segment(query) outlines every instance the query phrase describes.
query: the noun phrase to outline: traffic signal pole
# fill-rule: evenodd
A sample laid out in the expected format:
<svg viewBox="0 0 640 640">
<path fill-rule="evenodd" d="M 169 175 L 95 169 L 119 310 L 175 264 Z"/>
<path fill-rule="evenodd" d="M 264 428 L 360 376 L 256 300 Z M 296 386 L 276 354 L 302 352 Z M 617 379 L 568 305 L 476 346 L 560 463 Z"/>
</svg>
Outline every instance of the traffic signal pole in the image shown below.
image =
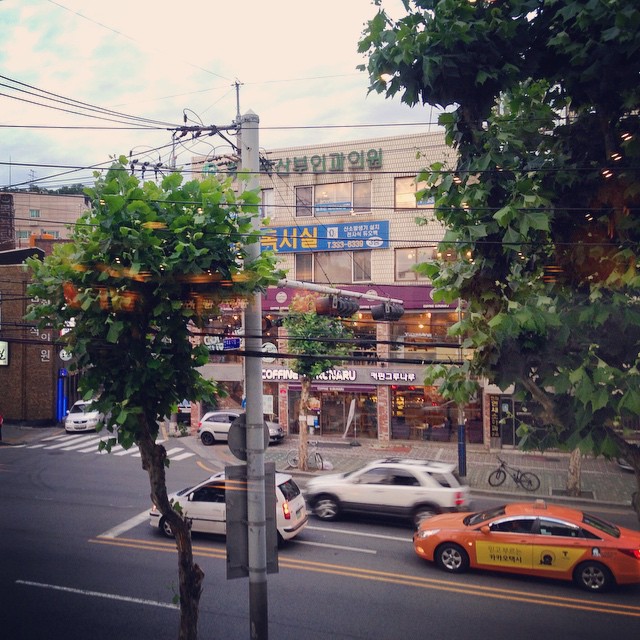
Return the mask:
<svg viewBox="0 0 640 640">
<path fill-rule="evenodd" d="M 256 357 L 244 358 L 246 410 L 247 492 L 247 505 L 250 636 L 251 640 L 268 640 L 268 609 L 266 531 L 264 433 L 262 367 L 261 359 Z M 259 117 L 250 110 L 240 118 L 239 137 L 242 170 L 249 173 L 246 188 L 252 190 L 259 187 Z M 262 309 L 261 294 L 258 292 L 249 297 L 244 315 L 245 329 L 245 344 L 248 352 L 262 352 Z M 260 243 L 253 243 L 246 247 L 248 261 L 260 257 Z M 254 229 L 260 229 L 259 215 L 253 218 Z"/>
</svg>

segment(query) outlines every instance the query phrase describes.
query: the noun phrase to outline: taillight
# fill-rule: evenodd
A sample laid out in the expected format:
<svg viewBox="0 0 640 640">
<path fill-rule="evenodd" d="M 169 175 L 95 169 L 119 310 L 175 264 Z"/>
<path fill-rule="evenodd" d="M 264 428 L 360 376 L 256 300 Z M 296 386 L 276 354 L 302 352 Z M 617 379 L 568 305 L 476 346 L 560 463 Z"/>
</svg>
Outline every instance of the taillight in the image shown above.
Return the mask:
<svg viewBox="0 0 640 640">
<path fill-rule="evenodd" d="M 285 520 L 290 520 L 291 518 L 291 513 L 288 501 L 284 501 L 286 502 L 283 502 L 282 507 L 283 513 Z"/>
<path fill-rule="evenodd" d="M 619 551 L 626 555 L 631 556 L 631 557 L 637 559 L 635 560 L 640 560 L 640 548 L 636 548 L 638 549 L 619 549 Z"/>
<path fill-rule="evenodd" d="M 456 493 L 455 504 L 456 506 L 460 506 L 464 505 L 465 501 L 464 496 L 462 492 L 458 492 Z"/>
</svg>

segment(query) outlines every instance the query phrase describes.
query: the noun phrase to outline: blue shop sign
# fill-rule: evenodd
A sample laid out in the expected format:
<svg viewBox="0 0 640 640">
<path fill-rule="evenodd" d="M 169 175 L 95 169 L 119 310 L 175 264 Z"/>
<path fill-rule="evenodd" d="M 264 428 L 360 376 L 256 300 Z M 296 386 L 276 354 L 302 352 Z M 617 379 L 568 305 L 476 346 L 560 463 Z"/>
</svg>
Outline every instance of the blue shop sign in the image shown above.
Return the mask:
<svg viewBox="0 0 640 640">
<path fill-rule="evenodd" d="M 265 250 L 270 249 L 277 253 L 295 253 L 319 251 L 331 251 L 383 249 L 389 248 L 389 221 L 374 221 L 370 222 L 344 223 L 319 225 L 302 225 L 281 227 L 261 228 L 261 248 Z"/>
</svg>

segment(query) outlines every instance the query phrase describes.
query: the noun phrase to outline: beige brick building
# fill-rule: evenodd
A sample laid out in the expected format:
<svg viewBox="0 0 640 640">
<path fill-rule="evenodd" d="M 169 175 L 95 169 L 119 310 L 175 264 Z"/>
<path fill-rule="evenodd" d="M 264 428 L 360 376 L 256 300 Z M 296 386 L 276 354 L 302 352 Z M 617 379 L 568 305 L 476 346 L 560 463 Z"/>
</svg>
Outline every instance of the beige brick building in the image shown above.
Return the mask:
<svg viewBox="0 0 640 640">
<path fill-rule="evenodd" d="M 423 386 L 425 364 L 446 358 L 459 360 L 463 354 L 446 329 L 459 318 L 457 306 L 433 302 L 431 283 L 412 268 L 434 257 L 445 230 L 433 217 L 433 202 L 416 199 L 418 173 L 436 161 L 455 168 L 453 151 L 445 145 L 442 132 L 277 149 L 264 153 L 260 176 L 262 195 L 262 248 L 274 250 L 290 279 L 403 301 L 404 315 L 394 322 L 375 321 L 370 308 L 381 302 L 361 299 L 359 312 L 349 322 L 355 336 L 353 359 L 314 382 L 314 434 L 367 437 L 385 441 L 396 439 L 422 439 L 455 440 L 456 409 L 443 403 L 432 387 Z M 263 358 L 265 411 L 275 414 L 288 432 L 297 432 L 300 385 L 285 359 Z M 269 289 L 263 301 L 265 350 L 277 352 L 287 348 L 277 325 L 298 289 L 284 287 Z M 231 402 L 240 403 L 242 394 L 242 362 L 224 354 L 213 340 L 211 363 L 205 370 L 208 375 L 227 384 Z M 474 442 L 484 441 L 480 404 L 467 407 L 467 438 Z M 241 314 L 232 312 L 212 328 L 230 335 L 240 330 Z M 210 169 L 215 159 L 201 159 L 201 165 Z"/>
</svg>

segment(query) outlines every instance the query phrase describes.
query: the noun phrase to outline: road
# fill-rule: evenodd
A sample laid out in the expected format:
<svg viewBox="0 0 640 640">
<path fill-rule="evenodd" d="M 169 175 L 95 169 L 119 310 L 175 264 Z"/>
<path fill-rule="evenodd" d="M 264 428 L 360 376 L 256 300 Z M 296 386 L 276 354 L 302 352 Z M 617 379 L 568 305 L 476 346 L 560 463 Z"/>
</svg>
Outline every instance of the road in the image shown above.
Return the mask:
<svg viewBox="0 0 640 640">
<path fill-rule="evenodd" d="M 178 611 L 172 600 L 176 592 L 177 568 L 175 546 L 147 525 L 148 481 L 138 459 L 128 456 L 84 454 L 77 450 L 5 447 L 0 448 L 0 531 L 2 567 L 0 574 L 0 629 L 7 640 L 63 638 L 67 640 L 161 639 L 177 637 Z M 303 535 L 280 551 L 280 572 L 268 576 L 270 635 L 272 639 L 360 638 L 388 640 L 430 636 L 441 640 L 467 638 L 499 640 L 548 636 L 582 640 L 608 638 L 615 629 L 616 640 L 637 639 L 640 626 L 640 587 L 623 588 L 610 594 L 590 595 L 569 584 L 479 572 L 451 577 L 417 558 L 411 547 L 411 529 L 395 522 L 344 520 L 329 524 L 312 518 Z M 206 575 L 200 615 L 200 638 L 249 639 L 247 580 L 226 581 L 224 539 L 194 535 L 194 552 Z M 196 456 L 174 462 L 168 472 L 170 491 L 189 485 L 219 468 L 212 451 L 209 460 Z M 638 528 L 631 510 L 608 509 L 599 514 L 622 525 Z M 492 503 L 490 498 L 477 499 L 479 509 Z"/>
</svg>

